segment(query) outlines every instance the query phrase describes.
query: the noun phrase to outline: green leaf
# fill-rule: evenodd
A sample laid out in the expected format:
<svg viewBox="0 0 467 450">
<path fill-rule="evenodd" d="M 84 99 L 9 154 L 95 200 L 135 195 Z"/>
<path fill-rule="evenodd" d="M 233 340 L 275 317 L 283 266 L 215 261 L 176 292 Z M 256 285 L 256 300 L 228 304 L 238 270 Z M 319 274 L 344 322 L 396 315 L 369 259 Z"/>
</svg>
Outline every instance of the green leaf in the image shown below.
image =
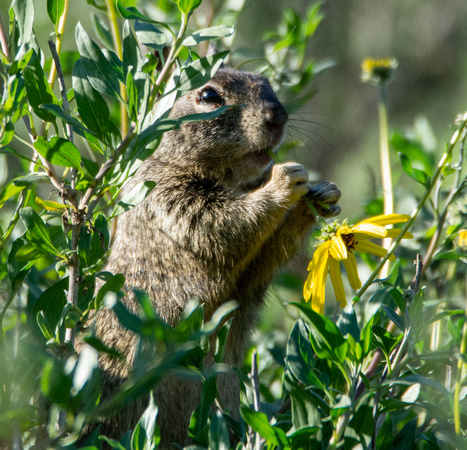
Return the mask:
<svg viewBox="0 0 467 450">
<path fill-rule="evenodd" d="M 155 23 L 157 22 L 153 20 L 141 13 L 137 8 L 133 7 L 129 7 L 125 8 L 122 4 L 121 0 L 117 0 L 117 8 L 122 17 L 128 20 L 138 20 L 144 22 Z"/>
<path fill-rule="evenodd" d="M 43 311 L 39 311 L 36 317 L 36 321 L 40 329 L 46 340 L 49 340 L 54 338 L 54 336 L 53 332 L 44 315 Z"/>
<path fill-rule="evenodd" d="M 102 21 L 97 15 L 93 13 L 91 17 L 95 32 L 106 46 L 111 49 L 114 49 L 113 37 L 110 29 L 107 24 Z"/>
<path fill-rule="evenodd" d="M 15 257 L 18 262 L 26 263 L 37 259 L 50 253 L 49 247 L 40 243 L 33 242 L 29 242 L 21 247 L 16 253 Z"/>
<path fill-rule="evenodd" d="M 401 331 L 405 331 L 405 321 L 403 317 L 396 313 L 393 309 L 386 305 L 382 305 L 382 307 L 387 316 Z"/>
<path fill-rule="evenodd" d="M 297 303 L 290 303 L 302 311 L 309 320 L 308 324 L 307 324 L 310 330 L 310 340 L 314 350 L 319 358 L 337 362 L 341 364 L 344 362 L 347 351 L 347 343 L 337 327 L 330 319 L 317 313 L 307 306 Z"/>
<path fill-rule="evenodd" d="M 139 449 L 143 450 L 156 448 L 160 441 L 160 432 L 159 428 L 156 424 L 156 420 L 158 412 L 158 408 L 155 402 L 152 394 L 151 393 L 149 404 L 148 406 L 139 420 L 132 434 L 132 439 L 131 448 L 135 450 Z"/>
<path fill-rule="evenodd" d="M 54 25 L 55 26 L 55 30 L 57 30 L 58 24 L 60 19 L 64 12 L 65 6 L 65 0 L 47 0 L 47 12 L 50 19 Z"/>
<path fill-rule="evenodd" d="M 224 112 L 233 107 L 241 107 L 241 105 L 225 105 L 211 112 L 187 115 L 176 119 L 164 119 L 158 120 L 146 128 L 138 137 L 138 146 L 144 148 L 150 143 L 162 136 L 163 133 L 179 128 L 182 123 L 215 119 L 224 113 Z"/>
<path fill-rule="evenodd" d="M 402 337 L 402 335 L 395 337 L 385 329 L 377 325 L 373 325 L 372 328 L 374 340 L 376 345 L 378 345 L 385 354 L 385 355 L 389 355 L 393 348 L 395 347 Z"/>
<path fill-rule="evenodd" d="M 405 155 L 399 152 L 399 157 L 402 168 L 406 174 L 414 180 L 420 183 L 425 186 L 428 180 L 428 175 L 424 172 L 418 169 L 412 167 L 412 163 L 410 159 Z"/>
<path fill-rule="evenodd" d="M 180 95 L 183 95 L 189 91 L 202 86 L 212 79 L 217 71 L 220 67 L 229 53 L 228 51 L 220 52 L 219 53 L 201 58 L 193 62 L 181 71 L 178 89 L 180 90 Z"/>
<path fill-rule="evenodd" d="M 179 9 L 182 13 L 187 14 L 191 12 L 200 6 L 202 2 L 202 0 L 171 0 L 175 3 L 176 3 Z"/>
<path fill-rule="evenodd" d="M 270 425 L 266 415 L 261 412 L 257 412 L 241 404 L 240 412 L 247 425 L 251 426 L 253 430 L 261 435 L 266 440 L 268 444 L 277 446 L 281 448 L 291 448 L 285 433 L 282 429 Z"/>
<path fill-rule="evenodd" d="M 211 445 L 215 445 L 216 450 L 229 450 L 231 447 L 228 429 L 226 422 L 222 413 L 218 410 L 216 410 L 212 417 L 209 432 L 209 441 Z"/>
<path fill-rule="evenodd" d="M 45 224 L 37 213 L 30 207 L 24 207 L 20 212 L 20 216 L 31 237 L 31 239 L 36 238 L 36 237 L 46 244 L 55 255 L 60 256 L 60 252 L 56 249 L 53 244 L 50 236 L 49 231 Z"/>
<path fill-rule="evenodd" d="M 63 309 L 67 303 L 66 291 L 68 288 L 68 277 L 65 277 L 47 289 L 38 297 L 36 301 L 29 305 L 28 308 L 31 312 L 32 317 L 36 317 L 41 310 L 43 312 L 43 316 L 51 330 L 55 329 L 59 322 L 62 314 Z"/>
<path fill-rule="evenodd" d="M 201 442 L 207 438 L 208 426 L 208 418 L 211 410 L 211 406 L 216 398 L 217 390 L 216 378 L 214 377 L 208 379 L 203 383 L 201 391 L 201 399 L 200 403 L 193 413 L 190 420 L 189 433 L 190 437 Z"/>
<path fill-rule="evenodd" d="M 86 75 L 94 89 L 101 93 L 115 98 L 120 99 L 119 90 L 119 80 L 116 72 L 110 63 L 99 48 L 90 38 L 79 22 L 76 27 L 75 37 Z"/>
<path fill-rule="evenodd" d="M 64 111 L 59 105 L 49 104 L 42 104 L 40 108 L 48 111 L 56 117 L 61 119 L 65 122 L 73 126 L 73 130 L 78 134 L 83 137 L 91 144 L 98 145 L 98 140 L 94 137 L 98 134 L 87 128 L 80 122 L 69 114 Z M 98 92 L 94 91 L 96 94 Z"/>
<path fill-rule="evenodd" d="M 79 114 L 84 124 L 104 142 L 108 140 L 108 134 L 110 119 L 110 113 L 106 102 L 103 98 L 92 86 L 87 77 L 83 60 L 81 59 L 74 64 L 72 82 Z"/>
<path fill-rule="evenodd" d="M 77 147 L 70 141 L 60 137 L 53 137 L 47 142 L 41 135 L 34 143 L 34 147 L 40 155 L 44 157 L 48 161 L 55 165 L 66 167 L 71 167 L 80 170 L 81 168 L 81 156 Z"/>
<path fill-rule="evenodd" d="M 164 32 L 151 23 L 136 21 L 134 25 L 135 34 L 140 44 L 156 50 L 160 52 L 163 50 L 167 43 L 167 38 Z"/>
<path fill-rule="evenodd" d="M 34 50 L 32 50 L 32 54 L 30 59 L 28 65 L 24 67 L 23 72 L 28 99 L 29 103 L 38 117 L 47 122 L 55 122 L 55 117 L 47 111 L 40 108 L 41 104 L 57 104 L 58 102 L 45 76 L 38 57 Z"/>
<path fill-rule="evenodd" d="M 290 390 L 292 418 L 292 423 L 295 431 L 298 431 L 303 428 L 307 428 L 311 426 L 321 428 L 322 425 L 321 420 L 321 415 L 318 409 L 314 404 L 313 397 L 314 395 L 298 384 L 295 384 L 293 389 Z"/>
<path fill-rule="evenodd" d="M 34 38 L 33 27 L 35 13 L 34 8 L 34 4 L 33 0 L 16 0 L 13 4 L 12 8 L 13 10 L 18 27 L 20 35 L 18 44 L 29 44 L 32 40 Z"/>
<path fill-rule="evenodd" d="M 19 118 L 26 114 L 23 107 L 26 100 L 26 94 L 24 78 L 18 74 L 14 77 L 10 77 L 8 81 L 8 94 L 4 101 L 4 110 L 5 116 L 10 116 L 13 123 L 17 122 Z M 24 65 L 27 65 L 28 60 L 26 55 Z M 29 54 L 30 59 L 31 54 Z"/>
<path fill-rule="evenodd" d="M 139 183 L 135 186 L 128 192 L 126 192 L 116 206 L 112 214 L 112 218 L 128 211 L 142 202 L 152 191 L 156 185 L 156 182 L 147 180 Z"/>
<path fill-rule="evenodd" d="M 17 194 L 23 190 L 25 186 L 21 186 L 15 185 L 13 181 L 10 181 L 0 193 L 0 208 L 3 206 L 6 201 Z"/>
<path fill-rule="evenodd" d="M 44 365 L 41 381 L 41 387 L 43 395 L 52 403 L 54 403 L 66 409 L 69 405 L 71 388 L 72 386 L 72 380 L 70 375 L 66 375 L 64 366 L 62 362 L 56 359 L 48 359 Z"/>
<path fill-rule="evenodd" d="M 11 121 L 7 121 L 0 131 L 0 147 L 4 147 L 8 145 L 12 140 L 14 136 L 14 125 Z"/>
<path fill-rule="evenodd" d="M 337 322 L 338 327 L 343 336 L 350 334 L 354 339 L 357 343 L 360 339 L 361 332 L 358 324 L 358 320 L 354 309 L 351 304 L 344 308 L 341 312 L 340 316 Z"/>
<path fill-rule="evenodd" d="M 15 281 L 17 278 L 22 282 L 28 272 L 30 267 L 27 263 L 20 261 L 16 259 L 17 252 L 26 244 L 26 239 L 20 237 L 14 241 L 8 257 L 7 269 L 9 278 L 14 289 Z M 20 273 L 23 272 L 23 274 Z"/>
<path fill-rule="evenodd" d="M 95 307 L 94 309 L 98 310 L 106 293 L 111 292 L 118 293 L 122 289 L 124 285 L 125 279 L 123 274 L 116 274 L 101 287 L 96 297 L 95 303 Z"/>
<path fill-rule="evenodd" d="M 92 235 L 90 249 L 88 256 L 88 264 L 91 265 L 96 264 L 105 254 L 109 247 L 109 233 L 107 221 L 106 217 L 100 213 L 95 221 L 94 226 L 92 231 Z"/>
<path fill-rule="evenodd" d="M 38 173 L 32 173 L 25 176 L 19 177 L 12 180 L 13 185 L 22 188 L 30 186 L 37 184 L 50 184 L 51 182 L 49 178 L 45 173 L 41 173 L 37 172 Z"/>
<path fill-rule="evenodd" d="M 116 358 L 123 358 L 125 357 L 114 348 L 106 346 L 103 342 L 96 337 L 94 336 L 87 336 L 83 338 L 83 339 L 86 343 L 97 350 L 97 351 L 106 353 Z"/>
<path fill-rule="evenodd" d="M 202 29 L 195 32 L 191 35 L 185 38 L 182 45 L 187 46 L 193 46 L 198 44 L 204 41 L 216 39 L 218 38 L 231 36 L 235 32 L 235 27 L 231 26 L 221 25 L 220 26 L 216 26 Z"/>
<path fill-rule="evenodd" d="M 123 28 L 123 74 L 125 80 L 130 69 L 135 77 L 142 72 L 142 68 L 143 62 L 141 52 L 135 37 L 129 25 L 129 21 L 125 21 Z"/>
<path fill-rule="evenodd" d="M 308 329 L 301 319 L 296 322 L 289 339 L 287 345 L 286 361 L 287 365 L 294 377 L 302 383 L 307 386 L 313 385 L 325 390 L 326 388 L 325 384 L 321 381 L 315 372 L 314 352 L 310 341 Z"/>
</svg>

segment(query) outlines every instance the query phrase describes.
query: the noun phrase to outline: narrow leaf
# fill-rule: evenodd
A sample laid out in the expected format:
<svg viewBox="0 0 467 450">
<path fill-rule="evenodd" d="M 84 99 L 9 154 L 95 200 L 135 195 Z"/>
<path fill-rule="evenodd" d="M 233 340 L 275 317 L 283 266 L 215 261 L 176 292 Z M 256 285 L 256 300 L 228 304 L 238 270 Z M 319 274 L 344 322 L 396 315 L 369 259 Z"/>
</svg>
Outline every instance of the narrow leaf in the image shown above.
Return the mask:
<svg viewBox="0 0 467 450">
<path fill-rule="evenodd" d="M 113 41 L 112 34 L 108 25 L 101 20 L 97 15 L 93 13 L 92 18 L 94 29 L 99 37 L 106 46 L 111 49 L 114 49 L 114 45 Z"/>
<path fill-rule="evenodd" d="M 116 206 L 112 214 L 112 218 L 126 212 L 139 204 L 149 195 L 156 185 L 154 181 L 147 180 L 139 183 L 135 186 L 128 192 L 126 192 Z"/>
<path fill-rule="evenodd" d="M 117 74 L 98 46 L 92 41 L 80 23 L 77 23 L 75 37 L 80 55 L 81 55 L 84 69 L 90 82 L 94 88 L 99 92 L 116 98 L 120 98 L 119 93 L 119 83 Z"/>
<path fill-rule="evenodd" d="M 50 19 L 54 25 L 56 30 L 61 17 L 64 11 L 65 5 L 65 0 L 47 0 L 47 12 Z"/>
<path fill-rule="evenodd" d="M 167 43 L 167 38 L 164 32 L 151 23 L 136 21 L 134 25 L 135 34 L 140 44 L 159 51 L 163 50 Z"/>
<path fill-rule="evenodd" d="M 183 46 L 193 46 L 198 44 L 204 41 L 216 39 L 218 38 L 231 36 L 234 32 L 235 28 L 231 26 L 221 25 L 220 26 L 216 26 L 202 29 L 195 32 L 191 35 L 185 38 L 183 42 Z"/>
<path fill-rule="evenodd" d="M 201 58 L 193 62 L 187 67 L 183 69 L 180 75 L 180 82 L 179 89 L 182 95 L 189 91 L 202 86 L 210 80 L 211 80 L 224 61 L 228 54 L 228 51 L 224 51 L 219 53 Z"/>
<path fill-rule="evenodd" d="M 55 122 L 55 117 L 46 110 L 40 109 L 40 105 L 45 104 L 57 104 L 58 102 L 45 76 L 38 57 L 34 50 L 28 64 L 23 70 L 24 79 L 29 103 L 38 117 L 47 122 Z"/>
<path fill-rule="evenodd" d="M 110 117 L 110 113 L 106 102 L 103 98 L 93 87 L 88 79 L 83 59 L 79 59 L 75 64 L 73 71 L 72 81 L 79 114 L 84 124 L 102 140 L 106 141 L 109 128 Z"/>
</svg>

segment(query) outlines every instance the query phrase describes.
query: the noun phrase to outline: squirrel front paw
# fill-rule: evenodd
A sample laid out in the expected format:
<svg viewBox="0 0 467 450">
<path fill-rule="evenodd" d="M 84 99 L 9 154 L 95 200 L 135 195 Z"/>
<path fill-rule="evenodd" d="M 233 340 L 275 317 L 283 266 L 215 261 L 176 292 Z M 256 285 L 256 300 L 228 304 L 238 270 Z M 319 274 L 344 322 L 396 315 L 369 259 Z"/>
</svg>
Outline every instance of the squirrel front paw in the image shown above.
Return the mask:
<svg viewBox="0 0 467 450">
<path fill-rule="evenodd" d="M 283 200 L 287 203 L 295 203 L 308 192 L 309 188 L 308 179 L 308 173 L 304 166 L 300 164 L 292 162 L 287 162 L 285 163 L 273 165 L 272 173 L 270 182 L 275 192 L 281 194 Z"/>
<path fill-rule="evenodd" d="M 334 183 L 328 181 L 324 181 L 310 187 L 306 195 L 306 196 L 311 202 L 321 216 L 326 218 L 338 215 L 341 211 L 340 207 L 336 205 L 341 196 L 341 192 Z"/>
</svg>

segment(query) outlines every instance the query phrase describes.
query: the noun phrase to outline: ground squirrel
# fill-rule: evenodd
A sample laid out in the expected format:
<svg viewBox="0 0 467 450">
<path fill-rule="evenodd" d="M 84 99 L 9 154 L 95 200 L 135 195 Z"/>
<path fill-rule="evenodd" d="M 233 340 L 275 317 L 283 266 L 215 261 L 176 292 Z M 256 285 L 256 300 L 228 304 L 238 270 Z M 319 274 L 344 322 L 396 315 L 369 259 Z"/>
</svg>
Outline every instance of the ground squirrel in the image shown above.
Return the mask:
<svg viewBox="0 0 467 450">
<path fill-rule="evenodd" d="M 221 305 L 230 300 L 238 301 L 226 348 L 226 362 L 234 367 L 242 364 L 249 337 L 263 302 L 264 294 L 274 275 L 304 244 L 315 221 L 306 199 L 312 202 L 321 215 L 328 216 L 336 215 L 341 209 L 335 205 L 341 194 L 334 184 L 325 182 L 312 186 L 308 183 L 308 173 L 300 163 L 273 164 L 270 154 L 282 141 L 288 115 L 264 76 L 221 68 L 210 82 L 177 100 L 170 117 L 213 111 L 224 105 L 241 105 L 229 109 L 217 119 L 183 124 L 181 129 L 166 133 L 154 154 L 146 160 L 124 190 L 129 190 L 142 180 L 153 180 L 157 185 L 145 201 L 120 217 L 113 246 L 106 269 L 114 273 L 124 273 L 126 288 L 136 288 L 148 293 L 161 317 L 170 324 L 175 324 L 189 299 L 196 298 L 205 304 L 206 320 Z M 159 407 L 158 422 L 161 428 L 162 448 L 169 448 L 172 441 L 184 445 L 189 443 L 187 430 L 190 416 L 199 401 L 200 387 L 195 382 L 181 381 L 168 377 L 156 390 L 156 400 Z M 105 343 L 126 355 L 126 365 L 102 355 L 100 363 L 104 373 L 104 389 L 112 389 L 128 376 L 135 353 L 135 340 L 133 334 L 122 327 L 111 311 L 104 309 L 98 313 L 95 325 L 98 335 Z M 111 424 L 105 424 L 101 431 L 116 438 L 132 427 L 144 409 L 144 402 L 118 415 Z M 239 384 L 234 374 L 218 381 L 218 387 L 224 406 L 235 413 L 239 405 Z M 138 310 L 134 297 L 129 293 L 123 301 L 132 312 Z"/>
</svg>

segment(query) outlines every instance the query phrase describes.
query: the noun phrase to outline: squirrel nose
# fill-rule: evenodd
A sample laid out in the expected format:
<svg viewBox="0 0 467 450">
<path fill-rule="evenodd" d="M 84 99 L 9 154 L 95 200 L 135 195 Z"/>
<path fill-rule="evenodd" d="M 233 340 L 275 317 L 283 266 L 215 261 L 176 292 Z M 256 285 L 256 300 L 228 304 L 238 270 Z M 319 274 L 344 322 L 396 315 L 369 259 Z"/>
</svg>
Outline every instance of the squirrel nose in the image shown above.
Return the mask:
<svg viewBox="0 0 467 450">
<path fill-rule="evenodd" d="M 288 115 L 284 107 L 279 103 L 275 104 L 269 104 L 266 109 L 265 118 L 268 123 L 275 125 L 285 125 L 288 120 Z"/>
</svg>

